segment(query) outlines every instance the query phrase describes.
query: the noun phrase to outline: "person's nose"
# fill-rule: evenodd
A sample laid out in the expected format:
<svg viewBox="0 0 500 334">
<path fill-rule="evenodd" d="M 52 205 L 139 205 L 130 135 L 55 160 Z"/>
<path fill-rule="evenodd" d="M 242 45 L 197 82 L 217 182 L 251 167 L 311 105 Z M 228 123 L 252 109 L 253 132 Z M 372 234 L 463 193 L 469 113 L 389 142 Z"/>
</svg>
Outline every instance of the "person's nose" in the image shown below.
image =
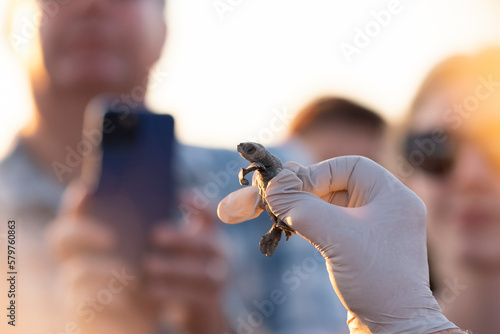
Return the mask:
<svg viewBox="0 0 500 334">
<path fill-rule="evenodd" d="M 455 163 L 450 175 L 450 180 L 452 187 L 455 191 L 466 192 L 480 192 L 485 190 L 492 181 L 491 168 L 480 150 L 475 146 L 468 144 L 464 144 L 458 151 L 455 159 Z"/>
</svg>

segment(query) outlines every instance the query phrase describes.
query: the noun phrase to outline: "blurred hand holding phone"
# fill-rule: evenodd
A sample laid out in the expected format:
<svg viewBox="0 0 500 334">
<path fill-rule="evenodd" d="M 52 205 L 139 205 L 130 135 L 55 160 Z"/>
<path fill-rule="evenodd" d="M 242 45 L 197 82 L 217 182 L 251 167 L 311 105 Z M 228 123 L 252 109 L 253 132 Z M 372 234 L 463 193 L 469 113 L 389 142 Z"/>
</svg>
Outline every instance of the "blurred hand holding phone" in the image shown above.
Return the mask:
<svg viewBox="0 0 500 334">
<path fill-rule="evenodd" d="M 85 132 L 102 137 L 102 144 L 84 161 L 82 181 L 76 181 L 66 192 L 61 211 L 50 231 L 51 242 L 60 260 L 63 275 L 69 288 L 65 293 L 70 297 L 70 312 L 76 311 L 82 333 L 106 333 L 110 326 L 119 334 L 156 332 L 160 315 L 169 325 L 188 333 L 221 333 L 226 324 L 221 301 L 221 291 L 226 282 L 228 263 L 216 234 L 213 213 L 201 211 L 189 216 L 190 224 L 181 224 L 174 174 L 175 151 L 173 120 L 171 116 L 154 114 L 146 110 L 109 110 L 109 99 L 98 99 L 90 106 L 85 118 Z M 95 312 L 93 305 L 88 305 L 109 283 L 117 281 L 117 275 L 128 283 L 119 293 L 114 294 L 111 304 L 99 305 L 100 312 Z M 82 317 L 82 305 L 88 312 Z"/>
<path fill-rule="evenodd" d="M 81 175 L 91 190 L 91 199 L 87 214 L 91 217 L 109 226 L 118 239 L 117 252 L 134 265 L 138 265 L 149 244 L 146 240 L 146 235 L 150 233 L 153 225 L 166 220 L 173 221 L 176 217 L 177 201 L 173 171 L 174 163 L 174 120 L 170 115 L 153 113 L 145 109 L 130 110 L 129 108 L 115 109 L 110 106 L 114 103 L 108 98 L 102 98 L 93 101 L 86 112 L 84 126 L 86 133 L 100 131 L 102 140 L 99 148 L 94 149 L 91 156 L 86 157 Z"/>
</svg>

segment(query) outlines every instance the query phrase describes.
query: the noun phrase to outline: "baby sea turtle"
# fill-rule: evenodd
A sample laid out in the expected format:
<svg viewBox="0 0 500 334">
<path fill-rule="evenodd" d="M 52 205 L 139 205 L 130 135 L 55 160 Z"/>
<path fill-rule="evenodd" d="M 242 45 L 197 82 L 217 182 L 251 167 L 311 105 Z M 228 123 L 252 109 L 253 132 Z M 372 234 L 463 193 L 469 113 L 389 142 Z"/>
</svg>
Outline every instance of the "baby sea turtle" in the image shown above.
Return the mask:
<svg viewBox="0 0 500 334">
<path fill-rule="evenodd" d="M 295 231 L 282 221 L 275 216 L 270 209 L 265 197 L 265 191 L 270 180 L 274 178 L 283 168 L 283 164 L 277 156 L 273 155 L 261 144 L 252 142 L 244 142 L 237 145 L 237 150 L 243 158 L 252 163 L 249 167 L 240 169 L 239 180 L 241 185 L 248 185 L 249 181 L 244 178 L 247 174 L 254 171 L 258 173 L 256 179 L 262 201 L 262 206 L 269 215 L 273 225 L 267 234 L 262 237 L 259 244 L 261 252 L 266 256 L 270 256 L 275 252 L 281 237 L 282 230 L 286 236 L 287 241 Z"/>
</svg>

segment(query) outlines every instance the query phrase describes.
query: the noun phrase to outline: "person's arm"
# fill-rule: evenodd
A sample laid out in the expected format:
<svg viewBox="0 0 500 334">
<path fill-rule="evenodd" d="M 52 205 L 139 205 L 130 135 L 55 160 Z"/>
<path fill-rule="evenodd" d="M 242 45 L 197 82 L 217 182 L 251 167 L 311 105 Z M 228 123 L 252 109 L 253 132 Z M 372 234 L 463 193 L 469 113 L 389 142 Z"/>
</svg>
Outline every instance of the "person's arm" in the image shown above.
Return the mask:
<svg viewBox="0 0 500 334">
<path fill-rule="evenodd" d="M 270 182 L 266 191 L 266 199 L 273 213 L 295 230 L 319 250 L 325 259 L 333 287 L 348 311 L 348 323 L 351 333 L 417 333 L 425 334 L 448 330 L 448 333 L 461 333 L 454 324 L 446 319 L 430 290 L 426 248 L 426 208 L 420 199 L 385 169 L 367 158 L 351 156 L 332 159 L 309 167 L 304 167 L 291 163 Z M 224 222 L 232 224 L 241 222 L 260 214 L 258 192 L 255 186 L 234 192 L 220 202 L 218 210 L 219 216 Z"/>
</svg>

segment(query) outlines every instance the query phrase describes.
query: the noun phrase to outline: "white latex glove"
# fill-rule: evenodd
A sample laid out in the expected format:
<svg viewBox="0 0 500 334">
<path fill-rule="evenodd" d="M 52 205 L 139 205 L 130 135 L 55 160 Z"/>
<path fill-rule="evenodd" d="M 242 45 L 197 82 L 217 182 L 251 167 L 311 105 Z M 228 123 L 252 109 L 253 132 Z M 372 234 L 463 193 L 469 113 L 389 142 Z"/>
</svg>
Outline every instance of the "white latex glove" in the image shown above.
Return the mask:
<svg viewBox="0 0 500 334">
<path fill-rule="evenodd" d="M 266 191 L 266 198 L 273 213 L 295 230 L 318 249 L 325 258 L 332 285 L 348 311 L 348 323 L 351 333 L 431 333 L 455 327 L 442 313 L 430 290 L 426 246 L 426 208 L 422 201 L 411 191 L 381 166 L 366 158 L 354 156 L 334 158 L 306 168 L 294 163 L 285 163 L 285 169 L 270 182 Z M 258 188 L 252 185 L 232 193 L 219 203 L 218 214 L 222 221 L 233 224 L 253 218 L 260 214 Z"/>
</svg>

